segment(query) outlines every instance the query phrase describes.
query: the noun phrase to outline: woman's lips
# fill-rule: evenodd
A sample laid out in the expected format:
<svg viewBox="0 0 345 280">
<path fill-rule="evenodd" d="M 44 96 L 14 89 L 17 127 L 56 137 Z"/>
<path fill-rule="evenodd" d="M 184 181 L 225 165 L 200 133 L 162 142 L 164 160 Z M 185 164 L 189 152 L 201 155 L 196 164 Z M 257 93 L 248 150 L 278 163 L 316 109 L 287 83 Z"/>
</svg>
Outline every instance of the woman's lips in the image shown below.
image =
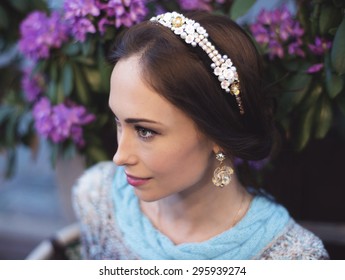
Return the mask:
<svg viewBox="0 0 345 280">
<path fill-rule="evenodd" d="M 151 178 L 141 178 L 130 175 L 126 173 L 128 183 L 133 186 L 136 187 L 142 186 L 143 185 L 148 182 Z"/>
</svg>

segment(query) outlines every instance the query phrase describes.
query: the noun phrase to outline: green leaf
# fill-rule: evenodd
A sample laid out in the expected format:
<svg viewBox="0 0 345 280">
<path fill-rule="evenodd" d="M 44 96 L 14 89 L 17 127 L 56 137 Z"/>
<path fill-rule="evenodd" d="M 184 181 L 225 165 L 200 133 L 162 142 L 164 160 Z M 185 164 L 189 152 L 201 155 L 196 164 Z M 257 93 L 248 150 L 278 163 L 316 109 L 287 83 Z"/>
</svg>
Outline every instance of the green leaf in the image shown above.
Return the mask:
<svg viewBox="0 0 345 280">
<path fill-rule="evenodd" d="M 76 92 L 81 102 L 85 105 L 89 102 L 89 94 L 88 89 L 87 82 L 84 76 L 82 68 L 84 67 L 78 67 L 75 65 L 74 64 L 73 71 L 75 78 Z"/>
<path fill-rule="evenodd" d="M 68 96 L 72 93 L 73 87 L 73 80 L 74 78 L 73 73 L 73 69 L 71 64 L 67 62 L 66 62 L 64 66 L 63 65 L 62 76 L 62 80 L 63 90 L 64 96 Z"/>
<path fill-rule="evenodd" d="M 5 171 L 5 178 L 11 178 L 14 174 L 16 159 L 16 150 L 13 148 L 8 148 L 10 149 L 6 149 L 7 158 L 6 162 L 7 160 Z"/>
<path fill-rule="evenodd" d="M 85 75 L 86 80 L 87 78 L 88 83 L 91 87 L 92 91 L 98 92 L 100 90 L 101 86 L 101 80 L 100 73 L 99 69 L 92 67 L 85 67 L 83 68 Z"/>
<path fill-rule="evenodd" d="M 29 5 L 28 1 L 24 0 L 10 0 L 12 1 L 8 1 L 10 5 L 11 4 L 17 11 L 26 12 L 24 11 L 28 10 L 28 5 Z"/>
<path fill-rule="evenodd" d="M 310 107 L 315 106 L 318 100 L 322 93 L 323 93 L 324 89 L 321 84 L 316 82 L 312 82 L 311 85 L 311 89 L 310 89 L 301 103 L 299 110 L 304 111 L 308 110 Z"/>
<path fill-rule="evenodd" d="M 66 159 L 70 159 L 76 156 L 77 153 L 77 149 L 75 144 L 73 143 L 75 142 L 69 141 L 71 142 L 67 143 L 66 147 L 64 149 L 64 153 L 63 158 Z"/>
<path fill-rule="evenodd" d="M 21 137 L 28 135 L 31 131 L 32 127 L 31 125 L 33 121 L 32 113 L 28 111 L 19 116 L 18 125 L 18 134 Z"/>
<path fill-rule="evenodd" d="M 284 68 L 290 72 L 298 72 L 296 71 L 302 72 L 306 72 L 308 68 L 312 65 L 310 62 L 302 60 L 294 60 L 290 61 L 282 61 Z"/>
<path fill-rule="evenodd" d="M 56 93 L 56 103 L 59 104 L 63 102 L 65 98 L 64 90 L 63 88 L 63 84 L 64 83 L 60 82 L 58 84 L 57 82 Z"/>
<path fill-rule="evenodd" d="M 5 122 L 5 121 L 9 116 L 10 118 L 11 113 L 13 112 L 13 108 L 9 106 L 6 106 L 0 105 L 0 124 L 4 122 Z"/>
<path fill-rule="evenodd" d="M 311 34 L 313 37 L 318 33 L 319 27 L 319 21 L 321 9 L 321 5 L 320 1 L 316 1 L 313 7 L 312 14 L 311 12 L 310 19 L 311 24 L 310 28 L 311 30 Z M 307 26 L 309 25 L 307 24 L 305 20 L 303 25 L 302 23 L 302 25 Z M 303 7 L 302 4 L 301 6 Z"/>
<path fill-rule="evenodd" d="M 323 35 L 327 34 L 331 28 L 337 27 L 340 23 L 342 14 L 341 15 L 341 10 L 333 6 L 329 5 L 322 5 L 321 11 L 320 13 L 319 24 L 320 34 Z"/>
<path fill-rule="evenodd" d="M 244 0 L 246 1 L 240 0 L 235 0 L 231 8 L 230 15 L 231 19 L 235 20 L 240 17 L 246 14 L 256 1 L 254 0 Z"/>
<path fill-rule="evenodd" d="M 325 137 L 331 126 L 332 122 L 332 109 L 331 104 L 327 97 L 325 97 L 321 99 L 319 104 L 315 113 L 315 137 L 319 139 L 321 139 Z"/>
<path fill-rule="evenodd" d="M 28 2 L 32 5 L 30 7 L 37 10 L 49 12 L 50 9 L 49 8 L 47 5 L 47 2 L 49 1 L 43 0 L 33 0 L 29 1 L 25 0 L 23 1 Z"/>
<path fill-rule="evenodd" d="M 5 136 L 6 142 L 9 146 L 13 146 L 15 145 L 16 133 L 17 129 L 16 128 L 18 120 L 18 116 L 19 117 L 17 113 L 15 113 L 11 115 L 6 124 L 6 129 Z"/>
<path fill-rule="evenodd" d="M 77 56 L 78 57 L 73 57 L 73 61 L 75 61 L 81 64 L 83 64 L 87 66 L 93 66 L 95 64 L 93 59 L 91 57 Z"/>
<path fill-rule="evenodd" d="M 72 44 L 65 45 L 62 49 L 63 52 L 67 55 L 73 57 L 75 56 L 80 52 L 81 48 L 80 44 L 76 43 L 70 43 Z"/>
<path fill-rule="evenodd" d="M 342 77 L 332 73 L 330 69 L 327 69 L 326 72 L 326 86 L 328 94 L 329 94 L 330 98 L 334 98 L 341 92 L 344 87 L 344 80 Z"/>
<path fill-rule="evenodd" d="M 60 148 L 61 147 L 57 144 L 55 144 L 50 141 L 48 141 L 48 142 L 50 149 L 49 148 L 50 152 L 50 157 L 51 163 L 54 169 L 56 167 L 56 163 L 60 153 L 59 154 Z"/>
<path fill-rule="evenodd" d="M 89 56 L 89 55 L 94 53 L 95 49 L 95 45 L 93 40 L 89 39 L 87 39 L 81 46 L 83 55 L 85 56 Z"/>
<path fill-rule="evenodd" d="M 48 65 L 47 60 L 42 60 L 38 62 L 37 63 L 33 70 L 33 74 L 40 73 L 46 73 L 47 71 L 47 69 Z"/>
<path fill-rule="evenodd" d="M 4 29 L 4 30 L 8 28 L 9 24 L 9 22 L 8 17 L 3 7 L 1 5 L 0 8 L 0 30 L 3 29 Z"/>
<path fill-rule="evenodd" d="M 279 98 L 278 103 L 278 119 L 283 117 L 292 110 L 302 101 L 309 89 L 312 79 L 311 75 L 300 73 L 296 73 L 298 74 L 293 75 L 288 78 L 284 84 L 284 90 Z"/>
<path fill-rule="evenodd" d="M 54 63 L 50 63 L 49 72 L 49 78 L 50 80 L 55 82 L 56 84 L 58 77 L 58 65 Z"/>
<path fill-rule="evenodd" d="M 331 52 L 331 62 L 334 70 L 340 75 L 344 74 L 345 72 L 345 20 L 345 16 L 344 16 L 342 21 L 338 28 L 338 29 L 334 38 L 333 44 Z"/>
<path fill-rule="evenodd" d="M 334 0 L 332 1 L 335 6 L 339 8 L 344 6 L 344 1 L 342 0 Z"/>
<path fill-rule="evenodd" d="M 53 80 L 51 80 L 48 84 L 47 91 L 47 95 L 51 102 L 55 104 L 56 102 L 57 104 L 57 91 L 56 93 L 57 86 L 55 81 Z"/>
<path fill-rule="evenodd" d="M 344 115 L 345 117 L 345 94 L 340 94 L 342 95 L 338 95 L 338 97 L 336 99 L 336 104 L 340 110 Z"/>
<path fill-rule="evenodd" d="M 301 118 L 301 121 L 297 137 L 296 147 L 298 151 L 300 151 L 305 148 L 311 137 L 313 125 L 314 116 L 315 112 L 315 107 L 311 106 L 307 111 L 305 111 Z"/>
<path fill-rule="evenodd" d="M 108 159 L 108 155 L 100 148 L 95 146 L 91 146 L 88 150 L 88 154 L 89 154 L 91 158 L 97 162 L 103 161 Z"/>
<path fill-rule="evenodd" d="M 98 50 L 98 70 L 100 74 L 100 76 L 101 82 L 100 80 L 101 88 L 101 92 L 108 94 L 110 90 L 110 82 L 109 82 L 111 74 L 113 67 L 108 63 L 107 63 L 104 52 L 102 47 L 99 47 Z"/>
<path fill-rule="evenodd" d="M 108 95 L 110 91 L 110 80 L 112 69 L 108 64 L 104 64 L 102 67 L 100 64 L 100 70 L 99 68 L 101 80 L 101 89 L 102 93 L 104 93 Z"/>
<path fill-rule="evenodd" d="M 329 29 L 328 33 L 330 34 L 328 35 L 332 35 L 334 37 L 338 28 L 336 27 Z"/>
<path fill-rule="evenodd" d="M 344 78 L 333 73 L 332 70 L 330 60 L 330 56 L 328 53 L 325 57 L 325 62 L 326 82 L 326 87 L 328 94 L 332 99 L 336 97 L 342 90 L 344 86 Z"/>
</svg>

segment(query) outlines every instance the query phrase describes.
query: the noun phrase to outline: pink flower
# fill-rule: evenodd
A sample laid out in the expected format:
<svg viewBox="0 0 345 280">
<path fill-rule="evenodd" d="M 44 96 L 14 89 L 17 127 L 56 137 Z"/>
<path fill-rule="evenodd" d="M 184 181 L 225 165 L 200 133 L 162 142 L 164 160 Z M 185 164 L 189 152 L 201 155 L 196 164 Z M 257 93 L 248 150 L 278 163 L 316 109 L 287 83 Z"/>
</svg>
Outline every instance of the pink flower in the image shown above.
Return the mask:
<svg viewBox="0 0 345 280">
<path fill-rule="evenodd" d="M 316 37 L 315 39 L 315 43 L 313 44 L 308 44 L 308 46 L 311 52 L 316 55 L 322 55 L 331 48 L 332 43 L 324 38 Z"/>
<path fill-rule="evenodd" d="M 35 11 L 29 14 L 22 22 L 20 28 L 21 37 L 19 41 L 19 48 L 22 53 L 29 58 L 35 61 L 44 58 L 48 58 L 50 55 L 50 50 L 54 48 L 59 48 L 68 38 L 68 29 L 67 25 L 63 22 L 60 16 L 57 12 L 54 12 L 49 16 L 42 12 Z"/>
<path fill-rule="evenodd" d="M 212 1 L 208 0 L 179 0 L 180 5 L 182 9 L 187 11 L 192 10 L 201 10 L 210 11 L 211 9 L 210 2 Z"/>
<path fill-rule="evenodd" d="M 286 6 L 281 7 L 283 8 L 270 11 L 262 10 L 259 15 L 256 22 L 249 27 L 256 41 L 261 45 L 266 48 L 270 59 L 272 60 L 276 57 L 281 58 L 285 56 L 286 52 L 291 55 L 304 57 L 305 53 L 302 49 L 302 42 L 301 38 L 304 34 L 304 30 L 300 25 L 298 21 L 295 21 Z"/>
<path fill-rule="evenodd" d="M 299 37 L 299 39 L 292 43 L 288 45 L 288 52 L 290 55 L 294 55 L 302 57 L 305 57 L 305 53 L 302 48 L 303 43 L 301 39 Z"/>
<path fill-rule="evenodd" d="M 148 11 L 145 5 L 147 1 L 143 0 L 109 0 L 106 10 L 106 14 L 111 17 L 115 17 L 115 26 L 118 28 L 123 25 L 124 26 L 129 27 L 136 23 L 140 22 L 147 15 Z"/>
<path fill-rule="evenodd" d="M 24 69 L 23 74 L 21 81 L 21 86 L 27 101 L 32 102 L 36 100 L 41 94 L 43 90 L 44 81 L 44 77 L 39 73 L 34 73 L 32 68 L 30 67 L 26 69 Z"/>
<path fill-rule="evenodd" d="M 66 140 L 71 139 L 77 146 L 82 147 L 85 143 L 83 136 L 83 126 L 92 122 L 95 120 L 95 115 L 88 113 L 84 107 L 80 105 L 62 103 L 54 106 L 50 102 L 48 98 L 42 97 L 35 105 L 33 109 L 33 115 L 35 123 L 35 127 L 39 134 L 55 143 L 60 143 Z"/>
<path fill-rule="evenodd" d="M 308 74 L 312 74 L 318 72 L 323 69 L 324 65 L 323 63 L 317 63 L 319 64 L 315 64 L 308 68 L 307 72 Z"/>
</svg>

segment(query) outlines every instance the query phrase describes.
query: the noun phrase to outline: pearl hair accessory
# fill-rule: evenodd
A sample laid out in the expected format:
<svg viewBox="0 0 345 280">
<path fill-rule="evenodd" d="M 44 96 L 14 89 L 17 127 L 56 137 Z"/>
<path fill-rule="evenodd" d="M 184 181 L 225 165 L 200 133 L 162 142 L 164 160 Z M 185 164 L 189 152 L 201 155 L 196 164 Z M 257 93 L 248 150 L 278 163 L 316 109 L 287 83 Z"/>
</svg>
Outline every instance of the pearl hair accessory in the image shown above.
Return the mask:
<svg viewBox="0 0 345 280">
<path fill-rule="evenodd" d="M 208 32 L 198 23 L 191 19 L 187 18 L 183 15 L 176 12 L 168 12 L 151 18 L 150 21 L 158 23 L 172 30 L 175 34 L 179 36 L 188 44 L 192 45 L 193 47 L 200 46 L 207 54 L 212 61 L 211 67 L 215 76 L 217 76 L 220 83 L 221 88 L 235 96 L 241 115 L 244 111 L 240 94 L 240 84 L 237 71 L 230 58 L 226 55 L 222 55 L 208 39 Z"/>
</svg>

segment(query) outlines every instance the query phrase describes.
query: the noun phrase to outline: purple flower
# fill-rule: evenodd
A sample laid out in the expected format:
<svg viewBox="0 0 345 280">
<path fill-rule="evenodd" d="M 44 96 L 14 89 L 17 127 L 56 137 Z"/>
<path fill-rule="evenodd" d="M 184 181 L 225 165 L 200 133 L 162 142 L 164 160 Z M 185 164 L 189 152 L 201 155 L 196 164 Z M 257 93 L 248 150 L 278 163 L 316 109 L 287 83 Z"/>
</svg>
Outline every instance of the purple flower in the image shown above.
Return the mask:
<svg viewBox="0 0 345 280">
<path fill-rule="evenodd" d="M 34 105 L 33 110 L 33 115 L 35 122 L 35 128 L 38 132 L 40 134 L 46 138 L 48 138 L 50 134 L 50 133 L 54 128 L 51 120 L 52 108 L 49 99 L 45 97 L 43 97 Z"/>
<path fill-rule="evenodd" d="M 52 108 L 52 112 L 50 118 L 51 123 L 53 128 L 49 134 L 49 138 L 55 143 L 63 142 L 65 140 L 69 138 L 70 126 L 71 128 L 72 123 L 69 117 L 70 112 L 68 108 L 63 104 L 58 104 L 60 105 L 57 105 Z"/>
<path fill-rule="evenodd" d="M 96 32 L 96 28 L 95 27 L 89 19 L 85 18 L 81 18 L 74 23 L 72 28 L 71 31 L 75 39 L 81 42 L 83 42 L 87 39 L 86 38 L 87 33 L 94 33 Z"/>
<path fill-rule="evenodd" d="M 48 58 L 50 54 L 50 49 L 55 48 L 59 48 L 68 38 L 68 29 L 65 23 L 61 19 L 59 13 L 53 12 L 49 18 L 47 15 L 42 12 L 35 11 L 29 14 L 23 21 L 20 26 L 20 31 L 21 37 L 19 41 L 19 48 L 22 53 L 26 56 L 36 61 L 42 58 Z"/>
<path fill-rule="evenodd" d="M 39 97 L 43 90 L 44 79 L 42 75 L 38 73 L 34 73 L 33 74 L 32 69 L 31 67 L 24 70 L 22 79 L 21 80 L 21 86 L 27 101 L 32 102 L 36 100 Z"/>
<path fill-rule="evenodd" d="M 212 9 L 210 5 L 211 0 L 179 0 L 180 7 L 184 10 L 188 11 L 191 10 L 202 10 L 209 11 Z M 221 2 L 223 2 L 222 0 Z"/>
<path fill-rule="evenodd" d="M 100 14 L 100 10 L 98 4 L 97 6 L 97 1 L 93 0 L 65 0 L 64 3 L 63 7 L 65 14 L 65 18 L 67 19 L 84 18 L 90 15 L 95 16 L 99 16 Z"/>
<path fill-rule="evenodd" d="M 278 41 L 272 40 L 270 40 L 268 45 L 269 47 L 269 58 L 272 59 L 275 57 L 283 58 L 284 56 L 284 50 L 282 46 Z"/>
<path fill-rule="evenodd" d="M 269 162 L 269 158 L 264 158 L 266 159 L 255 161 L 249 161 L 249 166 L 253 169 L 259 171 L 263 169 L 268 163 Z"/>
<path fill-rule="evenodd" d="M 254 35 L 256 40 L 258 43 L 263 45 L 269 43 L 271 37 L 267 28 L 266 28 L 260 23 L 255 23 L 250 26 L 251 31 Z"/>
<path fill-rule="evenodd" d="M 305 53 L 302 48 L 303 43 L 301 39 L 299 38 L 294 42 L 290 43 L 288 46 L 288 52 L 290 55 L 294 55 L 302 57 L 305 57 Z"/>
<path fill-rule="evenodd" d="M 64 13 L 64 17 L 71 27 L 71 34 L 77 41 L 84 42 L 88 33 L 96 33 L 96 27 L 92 21 L 92 17 L 98 17 L 101 13 L 99 1 L 97 0 L 65 0 L 63 5 Z"/>
<path fill-rule="evenodd" d="M 146 0 L 109 0 L 106 11 L 107 15 L 111 17 L 115 17 L 115 26 L 118 28 L 123 25 L 129 27 L 136 23 L 142 21 L 146 15 L 148 11 L 146 7 Z"/>
<path fill-rule="evenodd" d="M 107 18 L 102 18 L 98 23 L 98 28 L 99 32 L 103 35 L 106 31 L 106 26 L 111 24 L 111 20 L 110 22 Z"/>
<path fill-rule="evenodd" d="M 323 63 L 318 63 L 316 64 L 315 64 L 308 68 L 307 73 L 312 74 L 318 72 L 323 69 L 324 65 Z"/>
<path fill-rule="evenodd" d="M 55 143 L 60 143 L 66 140 L 70 139 L 80 147 L 85 145 L 82 126 L 86 125 L 95 120 L 95 116 L 87 112 L 83 106 L 60 104 L 53 107 L 47 97 L 42 97 L 35 105 L 33 109 L 33 114 L 35 122 L 35 128 L 41 135 Z"/>
<path fill-rule="evenodd" d="M 249 167 L 254 170 L 260 171 L 261 170 L 267 165 L 270 160 L 268 156 L 267 158 L 261 160 L 255 161 L 249 161 L 247 162 Z M 235 166 L 239 166 L 244 164 L 246 162 L 243 159 L 239 158 L 235 158 L 234 163 Z"/>
<path fill-rule="evenodd" d="M 270 11 L 262 10 L 258 16 L 257 20 L 254 24 L 250 25 L 250 29 L 256 41 L 261 45 L 266 48 L 270 59 L 272 60 L 276 57 L 283 58 L 287 52 L 288 54 L 298 56 L 304 57 L 305 54 L 302 48 L 302 42 L 301 37 L 303 36 L 304 32 L 298 21 L 295 21 L 286 6 L 281 7 L 283 8 Z"/>
<path fill-rule="evenodd" d="M 329 41 L 325 39 L 318 37 L 315 38 L 315 43 L 313 44 L 308 44 L 308 46 L 311 52 L 316 55 L 320 56 L 322 55 L 331 48 L 332 43 Z"/>
</svg>

